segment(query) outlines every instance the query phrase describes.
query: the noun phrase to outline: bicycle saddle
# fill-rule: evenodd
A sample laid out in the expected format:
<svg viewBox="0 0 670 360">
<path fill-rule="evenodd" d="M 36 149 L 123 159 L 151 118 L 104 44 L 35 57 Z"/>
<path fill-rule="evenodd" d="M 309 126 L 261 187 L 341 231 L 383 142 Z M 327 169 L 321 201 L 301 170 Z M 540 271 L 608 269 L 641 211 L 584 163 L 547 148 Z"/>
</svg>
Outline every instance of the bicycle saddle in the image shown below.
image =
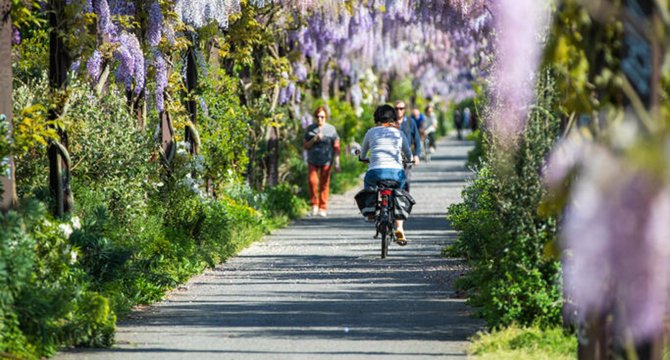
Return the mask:
<svg viewBox="0 0 670 360">
<path fill-rule="evenodd" d="M 377 186 L 381 188 L 399 188 L 399 184 L 400 185 L 397 181 L 389 180 L 382 180 L 377 182 Z"/>
</svg>

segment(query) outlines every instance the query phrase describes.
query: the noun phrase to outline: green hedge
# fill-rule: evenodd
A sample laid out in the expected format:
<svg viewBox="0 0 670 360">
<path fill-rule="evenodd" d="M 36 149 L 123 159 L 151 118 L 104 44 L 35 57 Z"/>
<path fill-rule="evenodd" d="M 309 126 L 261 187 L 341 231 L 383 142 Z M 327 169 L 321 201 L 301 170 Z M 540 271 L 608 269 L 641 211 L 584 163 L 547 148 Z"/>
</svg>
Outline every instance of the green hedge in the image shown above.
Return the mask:
<svg viewBox="0 0 670 360">
<path fill-rule="evenodd" d="M 74 346 L 105 347 L 112 343 L 117 315 L 125 315 L 134 305 L 151 303 L 161 299 L 166 292 L 206 269 L 220 263 L 271 230 L 301 215 L 307 206 L 297 195 L 297 187 L 286 184 L 261 192 L 253 190 L 243 183 L 241 175 L 233 167 L 233 174 L 221 170 L 232 162 L 245 160 L 233 146 L 215 146 L 228 127 L 239 133 L 243 129 L 240 120 L 228 115 L 222 123 L 202 122 L 203 146 L 212 158 L 222 154 L 219 162 L 207 161 L 201 156 L 190 156 L 181 146 L 170 169 L 166 169 L 150 155 L 155 153 L 153 133 L 139 130 L 134 119 L 128 112 L 123 95 L 112 88 L 108 94 L 100 97 L 92 94 L 88 85 L 73 81 L 69 88 L 68 110 L 61 119 L 68 130 L 73 167 L 71 184 L 75 200 L 75 209 L 70 218 L 61 220 L 52 219 L 46 210 L 50 200 L 46 186 L 46 152 L 44 146 L 36 146 L 17 155 L 17 186 L 22 198 L 21 208 L 0 217 L 0 335 L 0 357 L 9 354 L 26 358 L 38 358 L 54 354 L 59 348 Z M 40 94 L 47 93 L 45 79 L 27 85 L 18 85 L 14 103 L 17 110 L 45 101 Z M 203 193 L 204 179 L 193 174 L 207 174 L 217 185 L 216 197 Z M 153 128 L 158 120 L 155 113 L 149 117 L 149 128 Z"/>
<path fill-rule="evenodd" d="M 539 100 L 531 112 L 525 131 L 512 152 L 509 144 L 499 145 L 489 133 L 483 133 L 475 150 L 484 155 L 474 162 L 480 164 L 474 179 L 463 192 L 463 202 L 449 207 L 448 218 L 454 228 L 460 232 L 458 240 L 449 250 L 451 255 L 464 256 L 473 269 L 458 282 L 458 286 L 468 292 L 470 305 L 476 306 L 492 328 L 511 324 L 553 326 L 561 323 L 561 289 L 560 264 L 554 259 L 545 255 L 545 249 L 555 240 L 557 225 L 556 218 L 539 216 L 538 209 L 546 191 L 542 185 L 541 172 L 546 157 L 559 133 L 559 121 L 551 112 L 555 107 L 554 84 L 550 76 L 545 75 L 538 87 Z"/>
</svg>

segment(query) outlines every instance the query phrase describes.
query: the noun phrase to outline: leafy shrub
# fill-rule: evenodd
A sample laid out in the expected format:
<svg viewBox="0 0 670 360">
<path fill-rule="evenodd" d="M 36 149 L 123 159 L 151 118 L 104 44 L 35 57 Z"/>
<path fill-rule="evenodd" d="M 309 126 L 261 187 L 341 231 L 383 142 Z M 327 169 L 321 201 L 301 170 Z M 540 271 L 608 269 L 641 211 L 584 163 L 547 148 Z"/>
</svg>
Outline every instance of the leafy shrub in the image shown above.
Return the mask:
<svg viewBox="0 0 670 360">
<path fill-rule="evenodd" d="M 482 164 L 486 157 L 487 151 L 487 137 L 480 128 L 472 133 L 467 135 L 467 140 L 473 141 L 475 146 L 472 150 L 468 152 L 467 166 L 471 168 L 480 168 Z"/>
<path fill-rule="evenodd" d="M 77 259 L 78 251 L 67 242 L 68 225 L 49 220 L 43 204 L 28 201 L 19 212 L 10 212 L 0 217 L 0 266 L 4 290 L 1 294 L 0 351 L 28 357 L 51 355 L 62 346 L 108 346 L 112 343 L 116 318 L 110 309 L 108 299 L 88 289 L 87 275 L 79 266 Z"/>
<path fill-rule="evenodd" d="M 487 149 L 487 155 L 475 179 L 463 192 L 463 203 L 450 206 L 448 217 L 455 229 L 461 232 L 458 241 L 453 247 L 453 252 L 466 257 L 474 269 L 459 282 L 460 287 L 470 291 L 470 304 L 478 307 L 482 315 L 492 327 L 516 323 L 523 325 L 538 324 L 544 326 L 559 324 L 561 317 L 560 265 L 555 260 L 544 257 L 544 249 L 556 236 L 556 219 L 539 217 L 537 210 L 544 194 L 540 173 L 546 156 L 558 134 L 558 121 L 546 109 L 552 109 L 555 104 L 552 90 L 553 82 L 545 78 L 539 87 L 541 96 L 536 107 L 531 113 L 526 129 L 517 146 L 517 151 L 512 155 L 494 145 Z"/>
<path fill-rule="evenodd" d="M 211 75 L 201 84 L 202 104 L 198 112 L 198 128 L 201 141 L 201 153 L 205 160 L 204 177 L 212 180 L 217 191 L 228 178 L 239 179 L 246 170 L 248 162 L 247 149 L 249 145 L 251 128 L 249 124 L 246 109 L 241 106 L 237 94 L 237 80 L 226 75 L 221 69 Z"/>
<path fill-rule="evenodd" d="M 264 206 L 265 213 L 271 216 L 285 216 L 291 219 L 296 219 L 302 215 L 307 205 L 296 196 L 297 187 L 284 183 L 273 188 L 266 190 L 267 197 Z"/>
<path fill-rule="evenodd" d="M 361 183 L 361 175 L 365 173 L 367 169 L 366 164 L 360 163 L 357 158 L 348 154 L 343 151 L 341 158 L 341 172 L 337 173 L 333 171 L 331 182 L 331 191 L 335 194 L 341 194 Z"/>
</svg>

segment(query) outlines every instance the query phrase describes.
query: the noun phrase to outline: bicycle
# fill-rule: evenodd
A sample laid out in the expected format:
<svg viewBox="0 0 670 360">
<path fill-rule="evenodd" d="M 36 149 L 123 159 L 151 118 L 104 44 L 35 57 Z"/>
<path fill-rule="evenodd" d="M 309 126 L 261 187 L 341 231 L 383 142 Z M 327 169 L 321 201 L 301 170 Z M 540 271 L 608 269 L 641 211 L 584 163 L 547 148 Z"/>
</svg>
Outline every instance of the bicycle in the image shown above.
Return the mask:
<svg viewBox="0 0 670 360">
<path fill-rule="evenodd" d="M 423 142 L 423 157 L 425 162 L 428 163 L 431 161 L 432 155 L 431 149 L 434 144 L 435 130 L 431 130 L 433 131 L 428 132 L 424 135 Z"/>
<path fill-rule="evenodd" d="M 374 237 L 376 239 L 381 238 L 381 258 L 384 259 L 388 256 L 388 249 L 391 242 L 396 242 L 395 229 L 395 205 L 394 190 L 399 188 L 400 183 L 390 180 L 380 180 L 376 185 L 377 201 L 375 215 L 374 217 L 376 233 Z M 403 161 L 403 164 L 411 167 L 414 161 L 407 162 Z M 369 160 L 359 159 L 360 162 L 369 163 Z"/>
<path fill-rule="evenodd" d="M 423 140 L 423 157 L 425 162 L 428 163 L 431 161 L 430 142 L 430 140 L 428 135 L 426 135 Z"/>
</svg>

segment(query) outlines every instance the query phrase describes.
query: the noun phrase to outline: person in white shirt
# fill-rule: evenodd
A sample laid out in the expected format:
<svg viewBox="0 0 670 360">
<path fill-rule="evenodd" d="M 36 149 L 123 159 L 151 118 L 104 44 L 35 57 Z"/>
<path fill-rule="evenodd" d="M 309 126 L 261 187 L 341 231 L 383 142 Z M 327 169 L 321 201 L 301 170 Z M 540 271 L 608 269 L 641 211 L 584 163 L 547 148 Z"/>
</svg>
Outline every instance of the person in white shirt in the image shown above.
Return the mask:
<svg viewBox="0 0 670 360">
<path fill-rule="evenodd" d="M 403 159 L 411 160 L 413 156 L 408 141 L 403 133 L 398 127 L 396 110 L 391 105 L 382 105 L 375 110 L 374 117 L 376 126 L 368 130 L 364 138 L 360 154 L 361 160 L 369 160 L 370 163 L 364 181 L 366 188 L 375 188 L 380 180 L 397 181 L 400 189 L 404 188 L 406 179 L 404 168 Z M 406 241 L 403 228 L 403 221 L 396 220 L 396 236 L 398 244 L 405 245 Z M 370 158 L 366 157 L 370 151 Z"/>
<path fill-rule="evenodd" d="M 435 137 L 438 124 L 437 118 L 432 105 L 428 105 L 425 110 L 425 119 L 422 130 L 428 139 L 429 143 L 429 149 L 423 149 L 424 152 L 429 153 L 433 153 L 435 150 Z"/>
</svg>

